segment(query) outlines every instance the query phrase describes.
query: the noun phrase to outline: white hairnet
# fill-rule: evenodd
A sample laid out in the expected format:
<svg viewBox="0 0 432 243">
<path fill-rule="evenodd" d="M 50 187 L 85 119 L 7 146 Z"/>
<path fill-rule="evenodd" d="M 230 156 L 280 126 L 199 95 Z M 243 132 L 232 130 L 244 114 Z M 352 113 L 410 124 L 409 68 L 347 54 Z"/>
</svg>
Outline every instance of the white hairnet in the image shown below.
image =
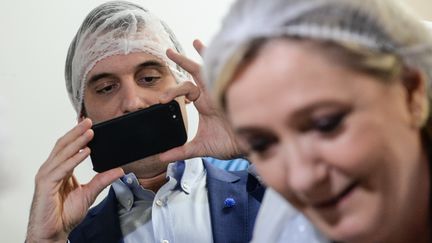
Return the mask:
<svg viewBox="0 0 432 243">
<path fill-rule="evenodd" d="M 297 37 L 316 40 L 333 41 L 337 43 L 352 44 L 377 52 L 393 53 L 401 57 L 403 62 L 407 65 L 416 67 L 426 74 L 430 86 L 432 74 L 432 42 L 429 32 L 423 24 L 402 6 L 398 1 L 388 0 L 249 0 L 239 0 L 234 3 L 224 20 L 220 30 L 204 53 L 204 77 L 210 88 L 221 79 L 228 80 L 236 68 L 231 60 L 236 52 L 245 48 L 255 39 L 278 37 L 282 36 Z"/>
<path fill-rule="evenodd" d="M 174 34 L 166 24 L 147 10 L 135 4 L 123 1 L 113 1 L 101 5 L 92 10 L 85 19 L 73 40 L 70 46 L 66 60 L 65 73 L 66 84 L 68 93 L 73 105 L 79 116 L 81 115 L 86 78 L 87 75 L 95 65 L 99 61 L 107 57 L 120 54 L 127 54 L 137 52 L 144 52 L 153 55 L 166 63 L 177 81 L 177 83 L 189 78 L 189 75 L 182 69 L 168 58 L 165 53 L 169 47 L 183 54 L 183 51 Z"/>
</svg>

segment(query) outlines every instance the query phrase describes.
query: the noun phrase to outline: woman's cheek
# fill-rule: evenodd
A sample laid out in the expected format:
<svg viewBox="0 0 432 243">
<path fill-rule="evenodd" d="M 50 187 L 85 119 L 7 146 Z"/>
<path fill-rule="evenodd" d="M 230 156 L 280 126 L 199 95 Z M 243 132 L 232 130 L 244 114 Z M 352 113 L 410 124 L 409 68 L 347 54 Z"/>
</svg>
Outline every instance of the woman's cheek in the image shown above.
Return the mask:
<svg viewBox="0 0 432 243">
<path fill-rule="evenodd" d="M 254 163 L 258 172 L 258 173 L 261 177 L 266 185 L 272 187 L 277 191 L 281 193 L 287 189 L 286 170 L 286 166 L 282 165 L 283 164 L 276 162 L 278 161 L 264 161 L 262 162 L 258 162 Z"/>
</svg>

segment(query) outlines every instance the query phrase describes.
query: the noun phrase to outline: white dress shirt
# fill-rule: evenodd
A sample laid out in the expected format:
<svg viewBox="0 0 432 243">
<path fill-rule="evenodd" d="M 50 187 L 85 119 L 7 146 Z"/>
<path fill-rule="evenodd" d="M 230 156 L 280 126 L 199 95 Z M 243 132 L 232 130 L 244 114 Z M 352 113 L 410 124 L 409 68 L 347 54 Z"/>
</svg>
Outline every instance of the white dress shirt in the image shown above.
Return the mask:
<svg viewBox="0 0 432 243">
<path fill-rule="evenodd" d="M 327 243 L 331 242 L 321 235 L 316 229 L 303 215 L 287 202 L 287 201 L 271 188 L 267 188 L 259 211 L 257 217 L 255 224 L 253 236 L 251 243 L 261 243 L 265 242 L 280 243 Z"/>
<path fill-rule="evenodd" d="M 207 191 L 206 184 L 206 172 L 201 157 L 169 164 L 167 171 L 167 182 L 155 193 L 140 186 L 138 181 L 133 173 L 128 174 L 113 183 L 113 188 L 119 203 L 119 208 L 118 212 L 120 220 L 120 224 L 125 243 L 159 242 L 163 243 L 202 242 L 213 242 Z"/>
</svg>

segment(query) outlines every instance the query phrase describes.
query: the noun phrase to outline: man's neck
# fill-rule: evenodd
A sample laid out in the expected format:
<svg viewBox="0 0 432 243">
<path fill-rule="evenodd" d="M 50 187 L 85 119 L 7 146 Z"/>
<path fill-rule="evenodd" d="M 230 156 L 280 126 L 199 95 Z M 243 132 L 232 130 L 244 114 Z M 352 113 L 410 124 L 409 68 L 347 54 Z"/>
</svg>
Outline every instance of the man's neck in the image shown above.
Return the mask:
<svg viewBox="0 0 432 243">
<path fill-rule="evenodd" d="M 138 180 L 141 186 L 146 189 L 149 190 L 153 191 L 155 193 L 165 184 L 167 180 L 166 177 L 166 172 L 164 172 L 152 178 L 138 178 Z"/>
</svg>

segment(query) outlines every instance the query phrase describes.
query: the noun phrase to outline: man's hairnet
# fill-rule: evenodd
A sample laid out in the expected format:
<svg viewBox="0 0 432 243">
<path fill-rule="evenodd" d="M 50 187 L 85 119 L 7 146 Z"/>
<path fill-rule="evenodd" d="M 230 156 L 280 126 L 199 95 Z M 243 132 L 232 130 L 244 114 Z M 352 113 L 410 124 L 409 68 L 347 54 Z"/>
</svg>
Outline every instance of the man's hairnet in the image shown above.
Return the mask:
<svg viewBox="0 0 432 243">
<path fill-rule="evenodd" d="M 88 74 L 98 61 L 110 56 L 138 52 L 144 52 L 153 55 L 166 63 L 177 81 L 180 82 L 188 79 L 189 75 L 175 63 L 168 59 L 165 53 L 168 48 L 174 49 L 183 55 L 182 48 L 170 28 L 161 20 L 152 14 L 147 10 L 135 4 L 123 1 L 113 1 L 101 5 L 92 10 L 86 17 L 70 45 L 66 61 L 65 70 L 65 75 L 67 90 L 73 105 L 80 117 L 82 111 L 84 90 L 86 85 L 86 79 Z"/>
<path fill-rule="evenodd" d="M 220 30 L 204 53 L 204 77 L 211 89 L 216 83 L 223 88 L 232 76 L 241 57 L 234 55 L 245 50 L 250 43 L 257 39 L 279 37 L 283 36 L 292 37 L 297 37 L 321 41 L 332 41 L 342 44 L 354 45 L 378 52 L 393 53 L 401 58 L 405 65 L 415 67 L 427 74 L 428 84 L 431 85 L 432 69 L 432 42 L 429 32 L 424 25 L 397 1 L 389 0 L 274 0 L 270 1 L 262 0 L 238 0 L 233 5 L 224 20 Z M 222 89 L 215 92 L 223 92 Z"/>
</svg>

